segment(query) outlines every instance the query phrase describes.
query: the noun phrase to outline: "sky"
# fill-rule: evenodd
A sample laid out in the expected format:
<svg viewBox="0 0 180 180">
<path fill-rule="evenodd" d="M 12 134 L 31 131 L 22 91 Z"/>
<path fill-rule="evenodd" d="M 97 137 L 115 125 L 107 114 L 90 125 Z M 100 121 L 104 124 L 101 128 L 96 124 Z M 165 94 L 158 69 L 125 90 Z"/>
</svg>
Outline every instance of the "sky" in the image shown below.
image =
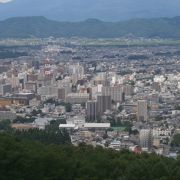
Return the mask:
<svg viewBox="0 0 180 180">
<path fill-rule="evenodd" d="M 0 0 L 0 20 L 13 17 L 26 16 L 44 16 L 50 19 L 61 21 L 79 21 L 84 20 L 90 18 L 94 18 L 106 21 L 120 21 L 135 18 L 141 18 L 164 17 L 171 17 L 180 15 L 180 0 Z"/>
</svg>

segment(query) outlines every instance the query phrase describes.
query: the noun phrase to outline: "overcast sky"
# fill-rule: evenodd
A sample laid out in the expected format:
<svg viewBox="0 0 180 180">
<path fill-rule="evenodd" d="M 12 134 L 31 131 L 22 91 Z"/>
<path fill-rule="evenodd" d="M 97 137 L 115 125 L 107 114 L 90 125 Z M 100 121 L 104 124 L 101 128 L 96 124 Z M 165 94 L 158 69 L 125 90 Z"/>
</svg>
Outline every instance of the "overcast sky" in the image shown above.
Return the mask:
<svg viewBox="0 0 180 180">
<path fill-rule="evenodd" d="M 57 20 L 62 21 L 78 21 L 90 18 L 95 18 L 107 21 L 119 21 L 134 18 L 140 18 L 163 17 L 171 17 L 180 15 L 180 0 L 0 0 L 0 18 L 1 20 L 6 18 L 20 16 L 44 16 L 48 18 Z"/>
</svg>

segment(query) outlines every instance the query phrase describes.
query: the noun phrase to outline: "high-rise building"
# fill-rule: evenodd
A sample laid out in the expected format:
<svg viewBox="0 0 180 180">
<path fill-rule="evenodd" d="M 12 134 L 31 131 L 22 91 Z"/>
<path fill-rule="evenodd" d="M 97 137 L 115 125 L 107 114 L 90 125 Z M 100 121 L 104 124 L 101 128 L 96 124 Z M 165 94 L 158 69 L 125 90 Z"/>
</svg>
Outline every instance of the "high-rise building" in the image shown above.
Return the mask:
<svg viewBox="0 0 180 180">
<path fill-rule="evenodd" d="M 97 119 L 97 101 L 88 101 L 86 107 L 87 108 L 86 113 L 87 118 L 88 122 L 95 122 Z"/>
<path fill-rule="evenodd" d="M 111 110 L 111 96 L 108 96 L 100 95 L 98 96 L 97 97 L 97 102 L 98 116 L 100 116 L 107 110 Z"/>
<path fill-rule="evenodd" d="M 132 85 L 126 84 L 128 85 L 124 85 L 123 89 L 124 89 L 125 96 L 132 96 L 133 94 L 134 89 Z"/>
<path fill-rule="evenodd" d="M 12 88 L 16 88 L 20 86 L 19 78 L 15 76 L 12 76 L 9 80 L 9 82 L 12 86 Z"/>
<path fill-rule="evenodd" d="M 119 86 L 115 86 L 111 87 L 109 86 L 105 86 L 103 87 L 102 88 L 102 95 L 107 96 L 111 96 L 111 99 L 116 102 L 122 102 L 124 100 L 123 95 L 123 87 Z"/>
<path fill-rule="evenodd" d="M 72 64 L 74 65 L 69 65 L 67 69 L 68 69 L 68 72 L 72 79 L 73 84 L 76 84 L 78 80 L 82 79 L 84 75 L 84 67 L 78 64 Z"/>
<path fill-rule="evenodd" d="M 53 76 L 52 65 L 49 59 L 46 59 L 44 62 L 44 75 L 45 79 L 50 80 L 51 80 Z"/>
<path fill-rule="evenodd" d="M 152 138 L 152 133 L 151 129 L 142 129 L 141 128 L 139 137 L 140 139 L 140 144 L 142 148 L 148 148 L 148 150 L 150 150 L 152 146 L 152 141 L 153 143 Z"/>
<path fill-rule="evenodd" d="M 45 86 L 38 88 L 38 94 L 47 98 L 59 97 L 58 96 L 58 87 L 54 86 Z"/>
<path fill-rule="evenodd" d="M 107 74 L 108 73 L 103 72 L 99 72 L 101 73 L 98 73 L 94 80 L 94 85 L 102 84 L 103 86 L 107 86 L 108 85 Z"/>
<path fill-rule="evenodd" d="M 66 101 L 67 103 L 78 104 L 86 103 L 89 99 L 89 94 L 87 93 L 69 93 L 66 98 Z"/>
<path fill-rule="evenodd" d="M 58 91 L 58 99 L 66 101 L 64 100 L 66 100 L 67 92 L 66 94 L 66 89 L 64 88 L 59 88 Z"/>
<path fill-rule="evenodd" d="M 137 111 L 137 117 L 138 121 L 147 121 L 148 119 L 148 115 L 147 104 L 147 100 L 138 100 Z"/>
</svg>

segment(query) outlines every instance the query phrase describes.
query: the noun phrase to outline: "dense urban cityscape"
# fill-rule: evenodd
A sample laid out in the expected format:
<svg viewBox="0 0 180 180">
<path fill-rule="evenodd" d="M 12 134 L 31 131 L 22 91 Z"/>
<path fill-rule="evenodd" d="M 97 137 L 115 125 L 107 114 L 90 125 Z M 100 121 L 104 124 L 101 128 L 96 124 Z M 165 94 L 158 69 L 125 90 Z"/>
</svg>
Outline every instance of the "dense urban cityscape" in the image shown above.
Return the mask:
<svg viewBox="0 0 180 180">
<path fill-rule="evenodd" d="M 66 130 L 70 137 L 71 143 L 76 146 L 83 143 L 95 146 L 100 146 L 117 150 L 127 149 L 136 153 L 146 152 L 176 158 L 180 147 L 180 79 L 180 48 L 176 46 L 116 46 L 106 45 L 102 46 L 90 45 L 81 45 L 80 42 L 87 40 L 78 38 L 68 39 L 62 38 L 60 39 L 48 38 L 49 39 L 9 40 L 15 46 L 10 46 L 1 41 L 0 58 L 1 56 L 0 69 L 0 80 L 1 84 L 0 89 L 0 117 L 2 125 L 6 121 L 10 121 L 10 127 L 18 131 L 27 131 L 33 129 L 45 130 L 46 126 L 55 121 L 57 122 L 60 130 Z M 25 41 L 25 46 L 19 45 Z"/>
</svg>

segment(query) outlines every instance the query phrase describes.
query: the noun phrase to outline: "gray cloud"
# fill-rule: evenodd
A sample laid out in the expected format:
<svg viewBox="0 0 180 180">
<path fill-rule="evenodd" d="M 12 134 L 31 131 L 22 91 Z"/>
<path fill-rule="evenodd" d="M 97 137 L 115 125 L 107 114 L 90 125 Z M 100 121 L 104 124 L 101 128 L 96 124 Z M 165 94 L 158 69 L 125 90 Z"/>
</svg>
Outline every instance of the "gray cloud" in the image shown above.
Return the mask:
<svg viewBox="0 0 180 180">
<path fill-rule="evenodd" d="M 8 3 L 14 0 L 0 0 L 0 3 Z"/>
</svg>

